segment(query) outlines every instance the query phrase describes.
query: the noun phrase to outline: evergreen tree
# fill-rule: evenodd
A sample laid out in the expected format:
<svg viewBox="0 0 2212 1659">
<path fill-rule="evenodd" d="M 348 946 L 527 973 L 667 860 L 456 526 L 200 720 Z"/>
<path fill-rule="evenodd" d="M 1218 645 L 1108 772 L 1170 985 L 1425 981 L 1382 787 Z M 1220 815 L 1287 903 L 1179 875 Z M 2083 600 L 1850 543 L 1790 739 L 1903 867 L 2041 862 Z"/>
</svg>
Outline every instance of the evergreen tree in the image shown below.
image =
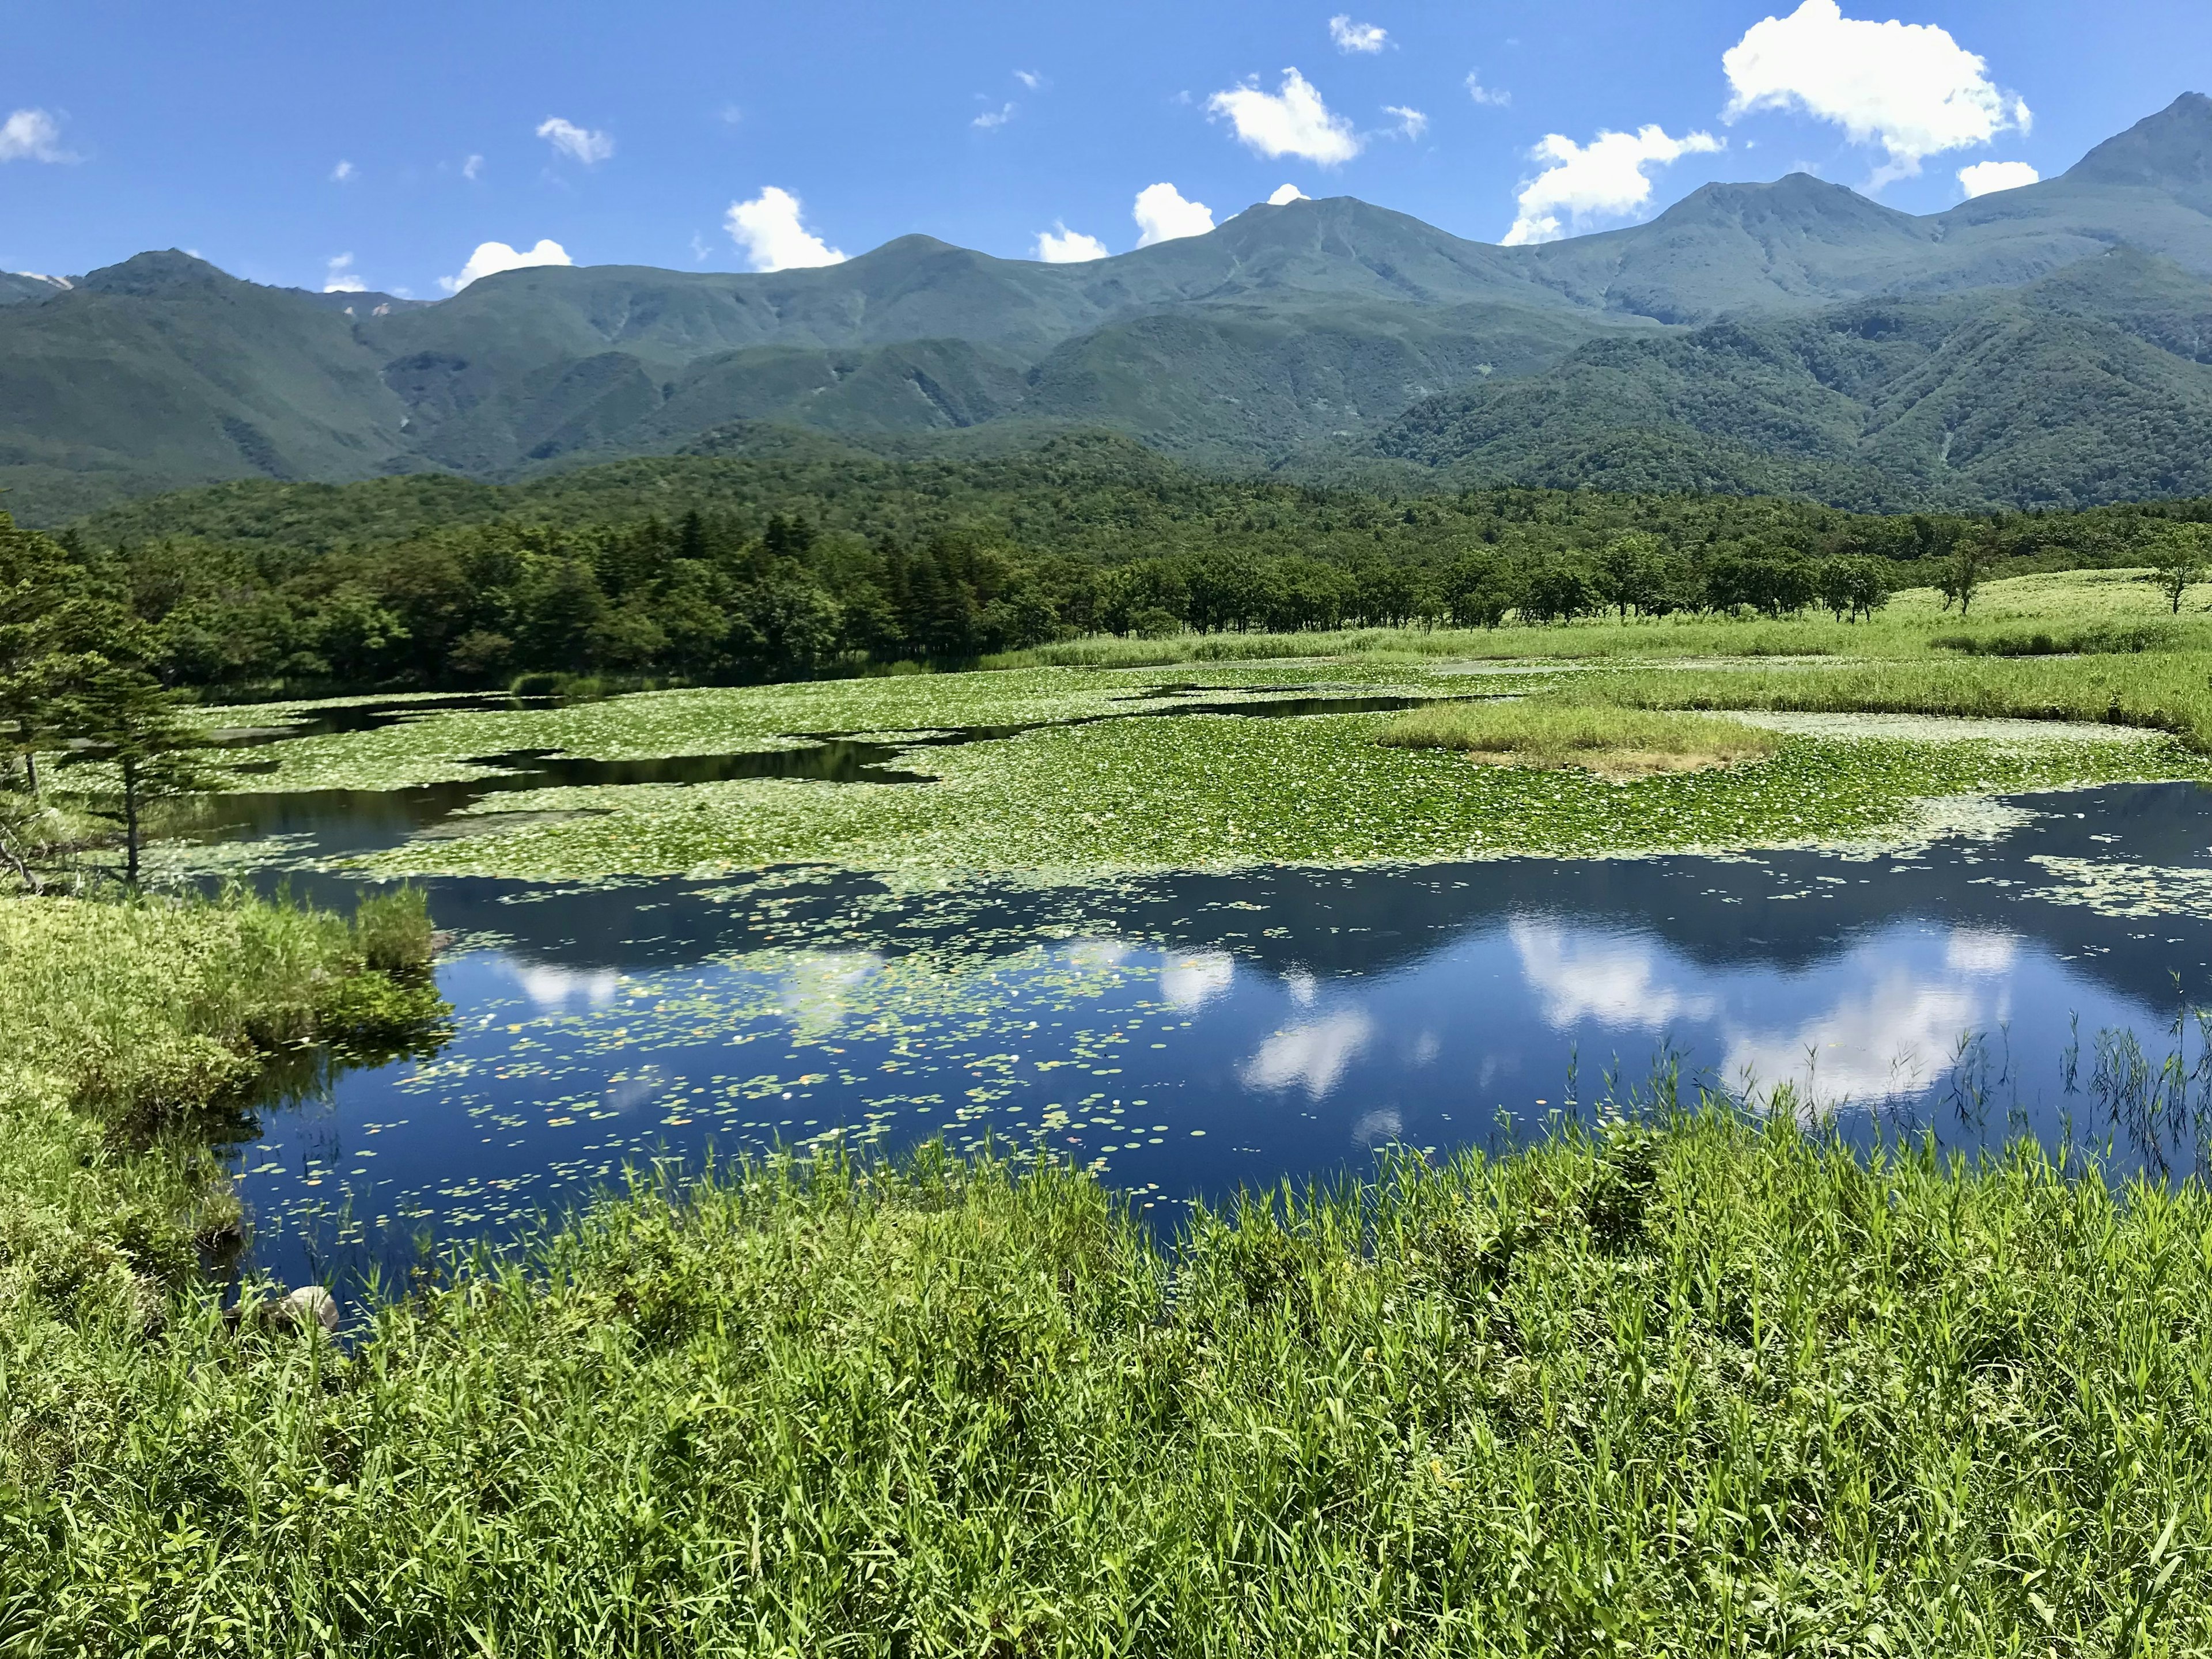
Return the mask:
<svg viewBox="0 0 2212 1659">
<path fill-rule="evenodd" d="M 112 763 L 118 779 L 118 805 L 112 813 L 123 825 L 125 839 L 125 882 L 135 887 L 139 876 L 146 808 L 157 800 L 225 787 L 228 774 L 206 763 L 204 735 L 180 715 L 181 695 L 163 688 L 153 676 L 133 665 L 92 658 L 63 702 L 65 729 L 77 743 L 62 763 L 71 766 L 96 763 Z"/>
</svg>

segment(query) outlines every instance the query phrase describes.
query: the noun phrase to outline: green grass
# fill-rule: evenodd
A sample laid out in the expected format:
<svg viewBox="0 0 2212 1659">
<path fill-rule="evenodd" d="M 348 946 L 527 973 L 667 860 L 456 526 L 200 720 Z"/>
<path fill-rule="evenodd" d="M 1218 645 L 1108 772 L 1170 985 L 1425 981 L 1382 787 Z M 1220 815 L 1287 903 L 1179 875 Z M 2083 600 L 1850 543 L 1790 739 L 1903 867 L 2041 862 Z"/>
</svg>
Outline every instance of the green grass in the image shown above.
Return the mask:
<svg viewBox="0 0 2212 1659">
<path fill-rule="evenodd" d="M 1918 1153 L 1864 1163 L 1780 1115 L 1763 1127 L 1717 1111 L 1434 1170 L 1408 1163 L 1376 1188 L 1291 1194 L 1195 1218 L 1179 1249 L 1164 1249 L 1090 1179 L 923 1158 L 902 1174 L 780 1166 L 605 1206 L 521 1258 L 464 1267 L 451 1286 L 384 1306 L 358 1347 L 229 1331 L 203 1305 L 149 1347 L 103 1328 L 84 1336 L 88 1361 L 120 1388 L 112 1419 L 64 1419 L 51 1475 L 0 1499 L 0 1642 L 9 1652 L 1179 1654 L 2196 1653 L 2211 1640 L 2212 1201 L 2199 1188 L 2112 1193 L 2029 1152 L 1969 1171 Z"/>
<path fill-rule="evenodd" d="M 380 1050 L 416 1039 L 447 1012 L 427 980 L 428 935 L 421 896 L 407 891 L 365 901 L 356 918 L 254 901 L 10 899 L 0 906 L 0 1378 L 24 1382 L 57 1318 L 149 1318 L 162 1285 L 177 1284 L 198 1266 L 198 1250 L 235 1226 L 239 1211 L 205 1147 L 210 1125 L 271 1062 L 337 1036 Z"/>
<path fill-rule="evenodd" d="M 1611 778 L 1699 770 L 1769 757 L 1782 740 L 1776 734 L 1733 720 L 1692 714 L 1659 714 L 1637 708 L 1548 701 L 1442 703 L 1408 711 L 1382 727 L 1376 740 L 1385 747 L 1449 750 L 1486 763 L 1555 769 L 1572 765 Z"/>
</svg>

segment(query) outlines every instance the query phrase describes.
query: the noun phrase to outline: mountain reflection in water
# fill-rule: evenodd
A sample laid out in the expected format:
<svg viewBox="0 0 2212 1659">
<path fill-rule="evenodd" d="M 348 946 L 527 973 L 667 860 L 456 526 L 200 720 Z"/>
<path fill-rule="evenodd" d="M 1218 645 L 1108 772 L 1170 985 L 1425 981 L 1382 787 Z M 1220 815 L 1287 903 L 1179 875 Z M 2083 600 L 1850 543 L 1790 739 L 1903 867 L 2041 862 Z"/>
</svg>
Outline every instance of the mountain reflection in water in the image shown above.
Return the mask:
<svg viewBox="0 0 2212 1659">
<path fill-rule="evenodd" d="M 264 1267 L 294 1281 L 324 1267 L 406 1260 L 417 1237 L 499 1236 L 659 1156 L 680 1166 L 830 1135 L 890 1152 L 930 1134 L 1051 1151 L 1098 1167 L 1158 1216 L 1249 1184 L 1371 1169 L 1378 1148 L 1504 1146 L 1672 1064 L 1686 1081 L 1841 1107 L 1844 1133 L 1862 1142 L 1925 1133 L 1970 1152 L 2023 1134 L 2107 1153 L 2117 1170 L 2191 1171 L 2208 1079 L 2202 1033 L 2179 1011 L 2209 997 L 2212 910 L 2140 916 L 2142 896 L 2082 874 L 2154 866 L 2185 891 L 2212 866 L 2212 793 L 2165 783 L 2021 797 L 2016 828 L 1873 860 L 1820 853 L 1164 875 L 1073 889 L 993 883 L 952 892 L 896 893 L 854 874 L 786 872 L 709 885 L 672 880 L 571 888 L 474 879 L 430 882 L 433 915 L 461 939 L 439 974 L 459 1012 L 456 1040 L 438 1057 L 341 1075 L 317 1098 L 264 1109 L 238 1162 Z"/>
</svg>

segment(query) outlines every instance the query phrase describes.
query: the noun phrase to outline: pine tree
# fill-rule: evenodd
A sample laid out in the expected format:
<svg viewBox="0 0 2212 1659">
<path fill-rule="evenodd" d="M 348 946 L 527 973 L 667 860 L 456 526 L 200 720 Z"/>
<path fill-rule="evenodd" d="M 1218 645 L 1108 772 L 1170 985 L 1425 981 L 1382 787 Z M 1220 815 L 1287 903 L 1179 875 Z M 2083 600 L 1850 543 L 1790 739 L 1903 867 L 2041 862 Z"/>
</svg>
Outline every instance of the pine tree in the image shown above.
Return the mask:
<svg viewBox="0 0 2212 1659">
<path fill-rule="evenodd" d="M 115 767 L 119 784 L 119 808 L 114 812 L 125 830 L 125 883 L 135 886 L 139 877 L 145 808 L 156 800 L 225 787 L 228 774 L 206 762 L 206 737 L 182 717 L 180 696 L 138 668 L 97 659 L 80 677 L 66 699 L 66 729 L 76 743 L 63 764 L 110 763 Z"/>
</svg>

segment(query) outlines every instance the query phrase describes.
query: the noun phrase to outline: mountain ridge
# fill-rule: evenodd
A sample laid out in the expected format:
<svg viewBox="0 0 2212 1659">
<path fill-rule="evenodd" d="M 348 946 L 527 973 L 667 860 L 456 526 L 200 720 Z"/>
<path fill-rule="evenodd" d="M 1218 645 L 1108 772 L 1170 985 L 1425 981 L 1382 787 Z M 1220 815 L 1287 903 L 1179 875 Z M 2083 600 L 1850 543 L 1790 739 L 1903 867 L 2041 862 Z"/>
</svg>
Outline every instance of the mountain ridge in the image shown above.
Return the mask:
<svg viewBox="0 0 2212 1659">
<path fill-rule="evenodd" d="M 1312 469 L 1366 458 L 1440 485 L 1451 470 L 1523 465 L 1559 477 L 1561 420 L 1577 424 L 1577 476 L 1612 464 L 1589 448 L 1610 431 L 1624 454 L 1705 445 L 1730 478 L 1765 454 L 1791 486 L 1865 490 L 1859 468 L 1888 469 L 1895 494 L 1979 499 L 2019 468 L 1968 477 L 1832 425 L 1812 449 L 1778 438 L 1750 402 L 1699 394 L 1697 416 L 1638 425 L 1621 417 L 1670 405 L 1753 339 L 1803 373 L 1854 325 L 1836 308 L 1917 301 L 1912 328 L 1948 327 L 1965 361 L 1973 330 L 2002 329 L 2041 368 L 1999 379 L 2009 397 L 2072 373 L 2067 407 L 2091 412 L 2126 382 L 2158 442 L 2196 418 L 2202 310 L 2188 285 L 2212 280 L 2212 100 L 2187 93 L 2049 180 L 1914 216 L 1799 172 L 1767 183 L 1705 185 L 1645 223 L 1527 248 L 1476 242 L 1348 196 L 1252 207 L 1206 234 L 1075 265 L 1004 259 L 916 234 L 832 266 L 766 274 L 666 271 L 643 266 L 532 267 L 496 274 L 436 303 L 256 286 L 175 250 L 143 253 L 75 279 L 0 277 L 0 483 L 24 518 L 50 523 L 122 496 L 231 477 L 342 478 L 428 469 L 498 479 L 616 456 L 669 452 L 731 420 L 771 421 L 885 441 L 902 434 L 1097 425 L 1212 467 Z M 2160 258 L 2161 326 L 2130 332 L 2095 293 L 2053 291 L 2022 312 L 2012 295 L 2119 247 Z M 1960 417 L 2005 428 L 2021 454 L 2051 453 L 2030 405 Z M 1627 365 L 1652 378 L 1599 419 L 1591 389 Z M 2112 329 L 2125 366 L 2106 372 L 2088 343 Z M 2182 477 L 2184 457 L 2116 475 Z M 2056 481 L 2062 496 L 2097 488 L 2087 470 Z M 1492 428 L 1515 409 L 1533 423 L 1516 437 Z M 1675 344 L 1728 324 L 1753 332 Z"/>
</svg>

